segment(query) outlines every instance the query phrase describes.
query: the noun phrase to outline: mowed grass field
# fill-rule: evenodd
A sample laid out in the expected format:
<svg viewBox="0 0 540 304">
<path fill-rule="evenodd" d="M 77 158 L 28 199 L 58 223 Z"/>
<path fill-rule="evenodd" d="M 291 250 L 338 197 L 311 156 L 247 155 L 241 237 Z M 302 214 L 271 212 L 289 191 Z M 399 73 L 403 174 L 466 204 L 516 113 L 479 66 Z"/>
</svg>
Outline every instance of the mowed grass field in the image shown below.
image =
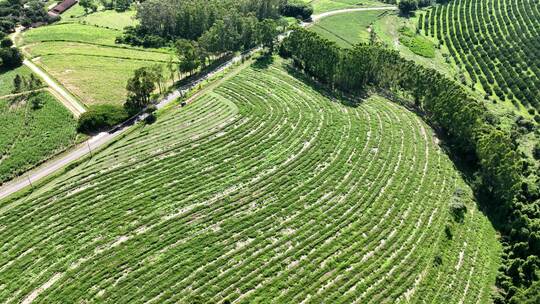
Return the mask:
<svg viewBox="0 0 540 304">
<path fill-rule="evenodd" d="M 356 44 L 369 42 L 371 25 L 379 19 L 384 17 L 387 13 L 384 11 L 356 11 L 327 17 L 313 24 L 310 28 L 310 30 L 329 40 L 337 43 L 340 47 L 351 48 Z"/>
<path fill-rule="evenodd" d="M 3 241 L 0 259 L 0 302 L 11 303 L 32 299 L 33 303 L 74 302 L 144 303 L 222 303 L 225 299 L 241 303 L 377 303 L 401 301 L 443 303 L 489 303 L 497 267 L 499 246 L 493 229 L 471 199 L 466 199 L 467 211 L 462 223 L 453 222 L 448 207 L 457 191 L 470 197 L 470 191 L 438 143 L 431 129 L 414 114 L 378 96 L 364 100 L 356 107 L 344 106 L 342 100 L 289 75 L 279 61 L 265 68 L 249 67 L 183 108 L 161 113 L 156 124 L 139 127 L 94 157 L 30 193 L 0 202 L 0 237 Z M 451 230 L 451 239 L 445 234 L 445 225 Z"/>
<path fill-rule="evenodd" d="M 141 67 L 158 64 L 165 65 L 174 55 L 166 50 L 144 49 L 115 44 L 115 38 L 122 34 L 121 28 L 135 22 L 130 17 L 133 13 L 117 13 L 113 11 L 98 12 L 94 14 L 84 15 L 72 14 L 70 9 L 65 16 L 73 16 L 68 22 L 32 29 L 24 33 L 23 38 L 24 49 L 34 62 L 42 67 L 60 83 L 81 100 L 87 106 L 95 104 L 121 104 L 125 102 L 127 93 L 125 89 L 127 81 L 132 75 L 134 70 Z"/>
<path fill-rule="evenodd" d="M 21 174 L 74 144 L 77 138 L 76 128 L 77 124 L 71 113 L 49 93 L 43 91 L 37 95 L 43 101 L 43 107 L 34 110 L 29 102 L 22 101 L 15 104 L 8 99 L 0 99 L 0 119 L 2 132 L 0 132 L 0 185 L 16 176 Z"/>
<path fill-rule="evenodd" d="M 93 25 L 101 27 L 123 30 L 127 26 L 136 24 L 136 20 L 134 19 L 136 12 L 135 10 L 130 10 L 123 12 L 118 12 L 114 10 L 102 10 L 94 13 L 86 14 L 83 9 L 78 3 L 62 16 L 61 23 L 77 23 Z"/>
<path fill-rule="evenodd" d="M 314 10 L 314 14 L 318 14 L 330 11 L 343 9 L 354 8 L 368 7 L 383 6 L 388 6 L 388 4 L 374 0 L 303 0 L 304 2 L 309 3 L 313 6 Z"/>
</svg>

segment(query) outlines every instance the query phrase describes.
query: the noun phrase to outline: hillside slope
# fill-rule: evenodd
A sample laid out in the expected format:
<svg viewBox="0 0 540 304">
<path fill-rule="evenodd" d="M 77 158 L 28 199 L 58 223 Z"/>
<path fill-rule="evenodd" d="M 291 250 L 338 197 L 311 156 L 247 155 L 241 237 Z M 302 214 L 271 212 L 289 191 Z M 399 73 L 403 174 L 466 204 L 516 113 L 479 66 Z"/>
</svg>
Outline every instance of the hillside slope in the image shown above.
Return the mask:
<svg viewBox="0 0 540 304">
<path fill-rule="evenodd" d="M 375 95 L 354 107 L 344 106 L 340 100 L 293 77 L 278 62 L 263 68 L 248 68 L 186 108 L 166 112 L 155 124 L 139 128 L 92 159 L 27 196 L 0 202 L 0 236 L 4 253 L 0 258 L 0 301 L 8 303 L 100 302 L 119 303 L 181 303 L 191 301 L 219 303 L 226 299 L 239 302 L 312 303 L 377 303 L 407 299 L 413 302 L 456 303 L 489 303 L 490 287 L 494 284 L 499 250 L 494 230 L 469 197 L 470 192 L 429 128 L 416 115 Z M 459 197 L 468 207 L 462 224 L 452 220 L 448 205 Z"/>
</svg>

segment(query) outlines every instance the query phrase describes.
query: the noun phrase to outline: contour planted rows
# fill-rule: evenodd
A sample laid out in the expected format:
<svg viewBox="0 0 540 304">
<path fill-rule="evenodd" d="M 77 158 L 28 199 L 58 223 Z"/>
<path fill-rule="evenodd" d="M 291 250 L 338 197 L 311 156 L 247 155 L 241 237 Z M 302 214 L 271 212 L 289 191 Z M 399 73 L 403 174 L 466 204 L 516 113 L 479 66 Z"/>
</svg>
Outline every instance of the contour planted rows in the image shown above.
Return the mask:
<svg viewBox="0 0 540 304">
<path fill-rule="evenodd" d="M 467 189 L 445 154 L 438 147 L 431 131 L 417 116 L 379 97 L 370 98 L 354 108 L 342 104 L 289 75 L 276 63 L 265 69 L 248 68 L 187 107 L 164 115 L 154 125 L 141 127 L 93 158 L 29 196 L 5 202 L 0 205 L 0 237 L 4 240 L 0 260 L 0 298 L 2 302 L 15 303 L 24 300 L 39 303 L 87 301 L 117 303 L 184 303 L 196 299 L 215 304 L 226 299 L 239 302 L 312 303 L 375 303 L 400 300 L 446 302 L 488 302 L 496 268 L 494 231 L 471 202 L 463 224 L 452 223 L 447 206 L 456 189 Z M 452 241 L 445 236 L 444 227 L 448 222 L 452 229 Z M 442 264 L 433 263 L 436 256 L 442 259 Z"/>
<path fill-rule="evenodd" d="M 525 0 L 521 1 L 511 0 L 454 0 L 445 5 L 437 6 L 426 14 L 423 26 L 425 34 L 433 36 L 444 42 L 457 63 L 465 68 L 471 77 L 474 84 L 480 83 L 488 96 L 495 95 L 501 100 L 511 101 L 514 105 L 540 111 L 540 8 L 539 2 L 535 0 Z"/>
</svg>

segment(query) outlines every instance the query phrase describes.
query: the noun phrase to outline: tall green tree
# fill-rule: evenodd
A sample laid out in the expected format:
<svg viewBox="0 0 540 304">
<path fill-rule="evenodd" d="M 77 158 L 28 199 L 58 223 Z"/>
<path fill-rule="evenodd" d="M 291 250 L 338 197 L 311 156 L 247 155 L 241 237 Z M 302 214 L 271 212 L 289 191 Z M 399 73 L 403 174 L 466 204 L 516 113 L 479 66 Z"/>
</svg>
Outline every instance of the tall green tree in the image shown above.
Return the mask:
<svg viewBox="0 0 540 304">
<path fill-rule="evenodd" d="M 98 7 L 94 0 L 79 0 L 79 4 L 84 10 L 87 15 L 90 11 L 95 12 L 97 11 Z"/>
<path fill-rule="evenodd" d="M 154 81 L 154 82 L 158 87 L 160 94 L 162 94 L 165 84 L 164 85 L 165 79 L 164 72 L 164 66 L 161 64 L 155 64 L 150 67 L 150 69 L 153 75 Z"/>
<path fill-rule="evenodd" d="M 398 4 L 399 13 L 405 16 L 409 16 L 414 11 L 418 8 L 418 1 L 416 0 L 400 0 Z"/>
<path fill-rule="evenodd" d="M 198 47 L 196 42 L 184 39 L 176 40 L 175 46 L 176 54 L 179 60 L 179 70 L 180 74 L 187 73 L 192 74 L 200 65 L 200 58 L 198 52 Z"/>
<path fill-rule="evenodd" d="M 257 42 L 261 44 L 271 53 L 274 51 L 275 46 L 277 37 L 279 33 L 277 28 L 278 26 L 274 20 L 270 19 L 265 19 L 257 24 L 256 28 L 257 38 Z"/>
<path fill-rule="evenodd" d="M 13 88 L 12 93 L 14 93 L 14 94 L 22 92 L 23 82 L 23 81 L 22 77 L 18 74 L 14 77 L 13 82 Z"/>
<path fill-rule="evenodd" d="M 137 113 L 150 103 L 150 97 L 152 93 L 156 88 L 155 81 L 155 76 L 151 69 L 147 67 L 143 67 L 138 69 L 134 71 L 134 76 L 128 80 L 126 88 L 128 92 L 128 99 L 125 104 L 125 107 L 131 115 L 132 114 Z"/>
</svg>

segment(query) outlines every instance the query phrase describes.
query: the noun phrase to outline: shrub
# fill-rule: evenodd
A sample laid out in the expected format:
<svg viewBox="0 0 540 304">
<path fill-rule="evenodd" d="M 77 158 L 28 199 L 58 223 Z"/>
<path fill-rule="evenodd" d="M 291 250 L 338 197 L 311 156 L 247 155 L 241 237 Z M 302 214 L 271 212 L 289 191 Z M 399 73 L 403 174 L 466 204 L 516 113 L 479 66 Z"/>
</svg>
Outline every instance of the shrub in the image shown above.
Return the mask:
<svg viewBox="0 0 540 304">
<path fill-rule="evenodd" d="M 448 225 L 446 225 L 445 228 L 445 233 L 448 240 L 452 240 L 453 238 L 453 234 L 450 226 Z"/>
<path fill-rule="evenodd" d="M 12 69 L 21 66 L 23 62 L 23 57 L 19 50 L 16 48 L 4 48 L 0 49 L 0 58 L 2 61 L 2 67 L 8 69 Z"/>
<path fill-rule="evenodd" d="M 538 160 L 540 160 L 540 143 L 536 143 L 536 144 L 533 149 L 533 157 Z"/>
<path fill-rule="evenodd" d="M 7 38 L 3 38 L 0 42 L 0 47 L 4 48 L 8 48 L 12 46 L 13 45 L 13 41 L 9 38 L 5 37 Z"/>
<path fill-rule="evenodd" d="M 443 261 L 442 257 L 440 255 L 436 255 L 434 258 L 434 265 L 436 266 L 438 266 L 442 265 Z"/>
<path fill-rule="evenodd" d="M 145 123 L 148 124 L 153 124 L 157 119 L 154 113 L 150 113 L 146 118 L 145 116 Z"/>
<path fill-rule="evenodd" d="M 432 0 L 419 0 L 418 3 L 418 7 L 423 8 L 421 7 L 426 7 L 432 5 Z"/>
<path fill-rule="evenodd" d="M 450 213 L 456 222 L 463 222 L 465 215 L 465 213 L 467 210 L 464 200 L 466 199 L 466 194 L 462 189 L 458 188 L 454 193 L 450 203 L 449 208 Z"/>
<path fill-rule="evenodd" d="M 418 8 L 418 2 L 415 0 L 400 0 L 398 6 L 400 13 L 405 16 L 408 16 L 414 11 Z"/>
<path fill-rule="evenodd" d="M 79 119 L 78 126 L 79 132 L 87 133 L 91 133 L 101 131 L 114 126 L 124 121 L 128 118 L 128 114 L 124 108 L 120 106 L 108 105 L 98 105 L 90 107 L 87 112 L 83 113 Z"/>
<path fill-rule="evenodd" d="M 280 12 L 283 16 L 299 18 L 299 19 L 304 20 L 310 19 L 313 12 L 313 7 L 309 4 L 296 0 L 290 0 L 282 4 L 280 8 Z"/>
</svg>

